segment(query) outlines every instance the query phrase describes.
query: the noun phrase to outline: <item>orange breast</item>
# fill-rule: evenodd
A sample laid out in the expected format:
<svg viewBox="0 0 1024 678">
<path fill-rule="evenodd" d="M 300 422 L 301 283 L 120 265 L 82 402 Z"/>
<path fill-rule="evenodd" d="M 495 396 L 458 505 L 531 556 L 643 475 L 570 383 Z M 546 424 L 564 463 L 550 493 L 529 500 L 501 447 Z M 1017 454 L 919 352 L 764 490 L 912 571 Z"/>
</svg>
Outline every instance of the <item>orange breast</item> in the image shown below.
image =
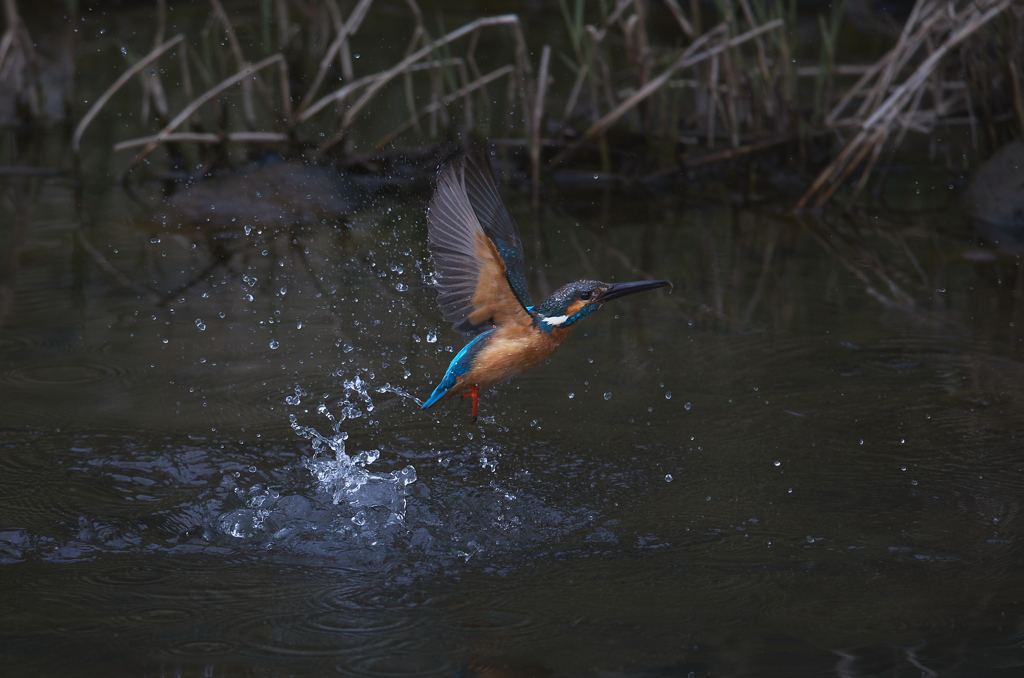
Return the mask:
<svg viewBox="0 0 1024 678">
<path fill-rule="evenodd" d="M 481 388 L 495 384 L 537 366 L 551 356 L 565 340 L 572 328 L 555 328 L 550 334 L 538 331 L 531 327 L 525 328 L 519 325 L 497 327 L 492 337 L 478 355 L 474 369 L 460 378 L 458 384 L 452 391 L 467 390 L 475 383 Z"/>
</svg>

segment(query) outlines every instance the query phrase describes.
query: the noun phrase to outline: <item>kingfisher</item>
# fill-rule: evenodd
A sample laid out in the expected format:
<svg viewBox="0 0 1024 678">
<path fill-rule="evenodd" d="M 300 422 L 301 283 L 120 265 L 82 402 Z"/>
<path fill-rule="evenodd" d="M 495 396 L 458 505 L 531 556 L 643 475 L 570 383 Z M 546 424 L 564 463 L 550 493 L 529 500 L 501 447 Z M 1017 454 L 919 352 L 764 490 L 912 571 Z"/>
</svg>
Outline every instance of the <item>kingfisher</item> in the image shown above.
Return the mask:
<svg viewBox="0 0 1024 678">
<path fill-rule="evenodd" d="M 472 419 L 477 420 L 480 390 L 540 365 L 560 347 L 577 323 L 616 297 L 672 285 L 668 280 L 648 280 L 620 283 L 580 280 L 564 285 L 541 303 L 534 306 L 527 286 L 523 263 L 523 245 L 515 223 L 500 199 L 487 156 L 479 149 L 471 150 L 441 168 L 427 214 L 429 247 L 434 265 L 438 302 L 445 320 L 451 322 L 455 330 L 473 339 L 458 352 L 437 387 L 421 407 L 425 410 L 457 396 L 472 397 Z"/>
</svg>

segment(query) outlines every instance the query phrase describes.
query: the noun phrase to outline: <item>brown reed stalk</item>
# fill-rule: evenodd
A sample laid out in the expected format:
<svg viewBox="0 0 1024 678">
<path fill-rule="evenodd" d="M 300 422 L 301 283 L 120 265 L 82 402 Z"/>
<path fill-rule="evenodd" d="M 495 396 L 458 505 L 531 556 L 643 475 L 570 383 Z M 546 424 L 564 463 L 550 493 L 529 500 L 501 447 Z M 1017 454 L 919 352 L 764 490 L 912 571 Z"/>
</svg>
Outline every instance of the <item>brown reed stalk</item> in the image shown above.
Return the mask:
<svg viewBox="0 0 1024 678">
<path fill-rule="evenodd" d="M 290 140 L 289 134 L 270 132 L 234 132 L 223 134 L 188 132 L 190 133 L 172 133 L 161 136 L 157 135 L 137 138 L 120 142 L 113 146 L 113 151 L 117 152 L 154 143 L 196 142 L 211 144 L 218 144 L 226 142 L 273 143 L 286 142 Z"/>
<path fill-rule="evenodd" d="M 526 55 L 526 48 L 519 25 L 519 18 L 515 15 L 503 15 L 492 17 L 484 17 L 471 22 L 451 32 L 408 56 L 391 68 L 381 73 L 373 80 L 355 103 L 347 110 L 340 123 L 338 133 L 317 150 L 318 156 L 343 139 L 354 121 L 377 92 L 394 79 L 403 73 L 416 62 L 442 46 L 466 36 L 479 28 L 505 25 L 511 30 L 516 46 L 515 54 L 516 68 L 522 73 L 529 74 L 531 70 Z M 530 102 L 531 88 L 523 84 L 524 103 Z"/>
<path fill-rule="evenodd" d="M 122 172 L 119 178 L 119 183 L 123 181 L 124 177 L 137 166 L 171 133 L 204 104 L 220 95 L 224 91 L 266 67 L 284 61 L 283 55 L 275 54 L 254 64 L 245 66 L 238 72 L 204 93 L 190 103 L 157 134 L 136 156 Z"/>
<path fill-rule="evenodd" d="M 349 37 L 357 31 L 374 0 L 360 0 L 344 24 L 320 61 L 317 72 L 311 84 L 303 97 L 297 110 L 298 115 L 302 115 L 306 109 L 312 102 L 324 79 L 332 61 L 339 52 L 347 43 Z M 343 74 L 346 80 L 352 80 L 351 66 L 349 62 L 349 74 Z"/>
<path fill-rule="evenodd" d="M 707 145 L 709 149 L 714 147 L 714 143 L 717 112 L 721 107 L 718 91 L 719 59 L 716 54 L 711 60 L 707 89 L 708 93 L 707 120 Z"/>
<path fill-rule="evenodd" d="M 696 36 L 696 32 L 692 24 L 688 21 L 683 13 L 681 8 L 676 0 L 662 0 L 668 8 L 679 25 L 683 33 L 692 41 Z"/>
<path fill-rule="evenodd" d="M 738 108 L 738 98 L 739 84 L 733 68 L 733 64 L 730 55 L 731 50 L 725 50 L 722 55 L 724 69 L 726 74 L 728 89 L 728 121 L 730 125 L 730 140 L 733 148 L 738 148 L 740 135 L 739 129 Z"/>
<path fill-rule="evenodd" d="M 158 73 L 154 70 L 147 74 L 140 71 L 139 75 L 143 90 L 141 121 L 147 121 L 149 114 L 149 105 L 151 100 L 159 120 L 165 123 L 168 112 L 168 102 Z M 157 0 L 157 30 L 154 38 L 153 49 L 157 48 L 164 42 L 166 30 L 166 0 Z"/>
<path fill-rule="evenodd" d="M 615 108 L 614 88 L 613 88 L 611 71 L 603 54 L 603 42 L 606 31 L 600 30 L 590 24 L 585 28 L 591 43 L 591 51 L 592 57 L 597 66 L 596 71 L 600 78 L 600 82 L 603 87 L 603 91 L 606 105 L 610 109 Z"/>
<path fill-rule="evenodd" d="M 468 84 L 459 90 L 448 95 L 438 102 L 433 102 L 420 111 L 416 111 L 413 117 L 418 119 L 430 113 L 431 109 L 449 105 L 460 98 L 464 98 L 473 92 L 484 87 L 489 83 L 515 71 L 513 65 L 506 65 L 479 78 Z M 412 117 L 390 133 L 377 142 L 374 146 L 374 152 L 381 150 L 407 131 L 413 128 L 415 124 Z"/>
<path fill-rule="evenodd" d="M 403 75 L 403 87 L 406 101 L 406 105 L 411 118 L 414 119 L 414 125 L 418 134 L 422 135 L 422 130 L 419 123 L 419 117 L 416 112 L 416 105 L 413 86 L 412 71 L 406 71 Z M 414 52 L 421 41 L 426 42 L 425 31 L 420 21 L 414 30 L 413 35 L 403 57 L 407 57 Z M 475 37 L 479 33 L 474 33 Z"/>
<path fill-rule="evenodd" d="M 1006 60 L 1007 64 L 1008 75 L 1010 82 L 1014 110 L 1017 118 L 1019 134 L 1024 136 L 1024 98 L 1021 90 L 1020 77 L 1016 63 L 1008 56 Z"/>
<path fill-rule="evenodd" d="M 87 127 L 115 93 L 138 73 L 148 66 L 173 47 L 184 40 L 184 34 L 177 34 L 167 42 L 155 48 L 145 57 L 130 68 L 117 79 L 93 104 L 77 125 L 72 137 L 72 150 L 75 155 L 79 154 L 81 138 Z"/>
<path fill-rule="evenodd" d="M 875 87 L 865 100 L 880 102 L 872 109 L 865 109 L 863 103 L 859 112 L 864 114 L 859 131 L 834 160 L 823 170 L 793 208 L 799 211 L 814 198 L 818 206 L 824 205 L 845 180 L 876 145 L 889 136 L 892 128 L 903 121 L 913 118 L 922 92 L 935 70 L 950 51 L 1008 8 L 1013 0 L 977 0 L 965 6 L 955 22 L 948 7 L 927 0 L 919 0 L 898 42 L 898 47 L 911 53 L 890 51 L 883 60 L 887 64 L 881 70 Z M 902 83 L 887 94 L 888 83 L 893 83 L 900 73 L 893 64 L 908 63 L 913 53 L 926 43 L 927 29 L 943 36 L 942 41 Z M 902 134 L 897 133 L 897 138 L 902 141 Z"/>
<path fill-rule="evenodd" d="M 214 15 L 222 25 L 227 36 L 230 51 L 235 60 L 237 69 L 242 70 L 248 63 L 243 54 L 231 21 L 219 0 L 210 0 L 213 9 Z M 255 109 L 252 97 L 252 81 L 247 79 L 242 81 L 242 93 L 243 115 L 246 122 L 250 129 L 256 127 L 256 120 Z"/>
<path fill-rule="evenodd" d="M 605 131 L 638 103 L 651 95 L 665 85 L 676 72 L 717 56 L 727 49 L 744 43 L 756 36 L 782 27 L 785 23 L 780 19 L 776 19 L 734 38 L 724 39 L 727 26 L 722 24 L 701 36 L 688 47 L 676 61 L 644 87 L 635 92 L 626 100 L 607 113 L 575 141 L 554 157 L 550 164 L 555 165 L 563 161 L 578 149 L 581 145 L 590 141 Z M 721 41 L 705 49 L 708 43 L 717 40 Z"/>
<path fill-rule="evenodd" d="M 535 212 L 539 209 L 540 165 L 541 157 L 541 133 L 545 96 L 548 84 L 548 73 L 551 49 L 549 45 L 545 44 L 542 51 L 537 86 L 537 95 L 535 100 L 531 130 L 532 136 L 530 151 L 532 174 L 532 182 L 531 191 L 533 208 Z"/>
<path fill-rule="evenodd" d="M 359 88 L 364 87 L 378 80 L 386 71 L 372 74 L 358 79 L 324 96 L 312 104 L 302 114 L 296 114 L 296 123 L 306 122 L 332 103 L 344 100 Z M 411 65 L 406 69 L 405 74 L 411 74 L 421 70 L 436 69 L 440 67 L 440 62 L 434 61 L 429 61 Z M 414 107 L 410 117 L 416 116 L 416 111 Z"/>
<path fill-rule="evenodd" d="M 37 89 L 37 74 L 39 70 L 39 64 L 34 42 L 17 10 L 15 0 L 3 0 L 3 9 L 6 26 L 5 32 L 0 39 L 0 76 L 9 81 L 7 86 L 14 90 L 14 94 L 28 109 L 31 117 L 39 116 L 40 109 L 39 95 Z"/>
<path fill-rule="evenodd" d="M 577 103 L 579 95 L 589 70 L 585 64 L 580 66 L 577 76 L 570 91 L 570 95 L 568 99 L 562 116 L 563 122 L 568 121 Z"/>
</svg>

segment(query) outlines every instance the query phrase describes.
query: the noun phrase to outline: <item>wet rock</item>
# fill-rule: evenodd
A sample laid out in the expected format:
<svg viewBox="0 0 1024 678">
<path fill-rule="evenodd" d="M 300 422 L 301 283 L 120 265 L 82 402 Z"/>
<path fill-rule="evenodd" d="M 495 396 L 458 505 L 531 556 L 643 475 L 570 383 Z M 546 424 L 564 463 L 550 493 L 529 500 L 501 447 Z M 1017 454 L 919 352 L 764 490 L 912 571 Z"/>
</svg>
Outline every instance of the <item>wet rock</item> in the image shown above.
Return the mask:
<svg viewBox="0 0 1024 678">
<path fill-rule="evenodd" d="M 156 210 L 153 219 L 159 225 L 172 228 L 189 225 L 208 227 L 241 229 L 246 223 L 274 229 L 317 224 L 326 219 L 337 220 L 358 212 L 368 203 L 368 196 L 357 184 L 345 176 L 323 167 L 273 157 L 269 160 L 244 166 L 186 186 L 167 199 L 162 207 Z"/>
<path fill-rule="evenodd" d="M 979 234 L 1003 248 L 1024 249 L 1024 139 L 1020 139 L 1003 146 L 980 168 L 965 195 L 965 212 L 974 222 Z"/>
</svg>

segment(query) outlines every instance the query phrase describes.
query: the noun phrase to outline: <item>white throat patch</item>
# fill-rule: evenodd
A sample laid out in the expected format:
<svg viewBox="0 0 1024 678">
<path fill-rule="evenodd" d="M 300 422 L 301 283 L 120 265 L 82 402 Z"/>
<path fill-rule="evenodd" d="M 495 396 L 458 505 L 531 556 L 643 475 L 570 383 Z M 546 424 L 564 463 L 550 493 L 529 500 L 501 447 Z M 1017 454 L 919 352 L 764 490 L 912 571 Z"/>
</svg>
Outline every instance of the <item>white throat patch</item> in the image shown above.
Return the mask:
<svg viewBox="0 0 1024 678">
<path fill-rule="evenodd" d="M 564 316 L 547 317 L 541 316 L 542 321 L 546 324 L 556 326 L 560 326 L 568 320 L 569 316 L 562 315 Z"/>
</svg>

